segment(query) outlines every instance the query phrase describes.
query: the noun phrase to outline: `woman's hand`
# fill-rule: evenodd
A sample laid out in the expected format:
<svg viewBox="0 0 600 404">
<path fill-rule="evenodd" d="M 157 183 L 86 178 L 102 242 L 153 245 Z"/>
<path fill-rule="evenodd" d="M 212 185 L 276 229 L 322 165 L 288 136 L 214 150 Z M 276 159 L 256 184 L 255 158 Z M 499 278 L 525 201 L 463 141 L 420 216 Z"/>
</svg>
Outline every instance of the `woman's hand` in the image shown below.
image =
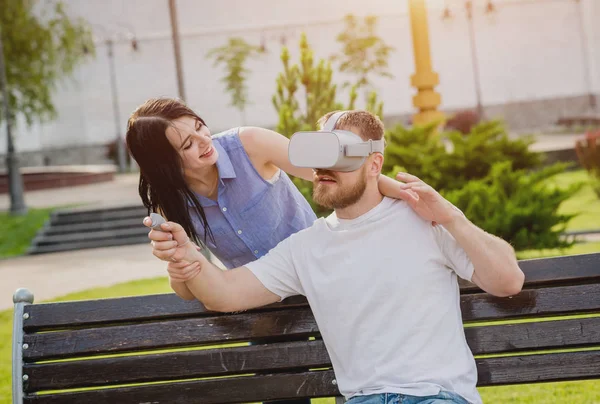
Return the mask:
<svg viewBox="0 0 600 404">
<path fill-rule="evenodd" d="M 459 217 L 464 216 L 460 210 L 442 196 L 430 186 L 415 176 L 407 173 L 399 173 L 396 178 L 403 183 L 400 184 L 401 191 L 399 197 L 407 202 L 415 212 L 424 219 L 442 225 L 447 225 Z"/>
<path fill-rule="evenodd" d="M 174 262 L 187 261 L 188 263 L 201 262 L 207 259 L 199 252 L 199 248 L 192 242 L 181 225 L 174 222 L 161 223 L 161 230 L 157 230 L 153 229 L 149 232 L 148 236 L 153 247 L 153 255 L 162 260 Z M 146 217 L 143 222 L 146 226 L 150 228 L 152 224 L 150 217 Z"/>
<path fill-rule="evenodd" d="M 170 278 L 172 282 L 178 282 L 183 283 L 192 279 L 200 273 L 201 269 L 200 262 L 196 262 L 190 263 L 186 261 L 182 261 L 178 262 L 169 262 L 167 269 Z"/>
</svg>

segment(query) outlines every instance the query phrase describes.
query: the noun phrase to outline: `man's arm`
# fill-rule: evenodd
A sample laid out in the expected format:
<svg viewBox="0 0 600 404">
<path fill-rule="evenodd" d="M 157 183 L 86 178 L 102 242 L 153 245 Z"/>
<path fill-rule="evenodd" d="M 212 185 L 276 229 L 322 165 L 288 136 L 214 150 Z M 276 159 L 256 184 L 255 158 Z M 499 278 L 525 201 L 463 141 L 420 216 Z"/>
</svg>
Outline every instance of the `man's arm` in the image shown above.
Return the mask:
<svg viewBox="0 0 600 404">
<path fill-rule="evenodd" d="M 190 291 L 185 282 L 181 282 L 173 280 L 173 278 L 169 276 L 169 282 L 170 286 L 175 293 L 181 298 L 185 300 L 195 300 L 196 298 L 192 292 Z"/>
<path fill-rule="evenodd" d="M 195 298 L 202 302 L 208 310 L 227 312 L 244 310 L 280 301 L 280 297 L 267 289 L 250 270 L 244 267 L 223 271 L 210 262 L 196 247 L 189 239 L 185 231 L 178 223 L 168 222 L 161 225 L 162 231 L 151 230 L 148 236 L 153 242 L 153 254 L 158 258 L 165 261 L 170 261 L 169 270 L 170 277 L 176 280 L 189 279 L 183 284 Z M 176 291 L 182 298 L 192 298 L 179 284 Z M 150 228 L 151 220 L 146 218 L 143 223 Z M 191 264 L 190 265 L 178 264 L 181 260 Z"/>
<path fill-rule="evenodd" d="M 280 297 L 269 291 L 248 268 L 244 267 L 223 271 L 202 257 L 203 261 L 201 270 L 198 275 L 185 283 L 188 288 L 195 297 L 204 304 L 206 308 L 213 311 L 226 312 L 241 311 L 274 303 L 280 301 Z"/>
<path fill-rule="evenodd" d="M 397 177 L 402 183 L 400 197 L 406 201 L 416 213 L 426 220 L 431 221 L 444 226 L 466 253 L 474 267 L 474 272 L 471 281 L 487 292 L 496 296 L 504 297 L 516 294 L 521 291 L 524 281 L 524 275 L 519 267 L 514 250 L 508 243 L 501 239 L 487 233 L 469 221 L 458 209 L 431 187 L 415 176 L 405 173 L 399 173 Z"/>
<path fill-rule="evenodd" d="M 524 275 L 520 268 L 513 248 L 505 241 L 484 231 L 469 221 L 464 215 L 457 213 L 455 218 L 444 226 L 466 253 L 473 265 L 474 271 L 471 281 L 485 291 L 495 296 L 504 297 L 517 294 L 521 291 L 524 281 Z"/>
</svg>

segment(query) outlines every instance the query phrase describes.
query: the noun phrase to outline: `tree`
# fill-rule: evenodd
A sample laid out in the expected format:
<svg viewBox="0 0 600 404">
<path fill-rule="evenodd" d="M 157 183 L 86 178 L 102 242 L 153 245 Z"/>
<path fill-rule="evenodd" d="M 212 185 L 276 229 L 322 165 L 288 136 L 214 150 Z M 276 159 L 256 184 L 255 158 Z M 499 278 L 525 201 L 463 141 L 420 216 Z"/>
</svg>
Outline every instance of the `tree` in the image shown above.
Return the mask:
<svg viewBox="0 0 600 404">
<path fill-rule="evenodd" d="M 277 89 L 272 98 L 272 102 L 279 115 L 279 119 L 276 131 L 288 137 L 301 130 L 315 130 L 319 118 L 331 111 L 344 109 L 349 110 L 354 109 L 357 93 L 354 87 L 350 91 L 349 100 L 346 106 L 337 100 L 337 86 L 333 80 L 333 71 L 330 63 L 322 59 L 315 61 L 314 53 L 304 33 L 300 40 L 300 59 L 299 64 L 291 64 L 289 51 L 285 46 L 281 55 L 283 70 L 277 77 Z M 295 177 L 294 182 L 319 216 L 326 214 L 330 211 L 317 205 L 312 200 L 312 183 Z M 367 110 L 381 116 L 383 104 L 379 102 L 376 93 L 372 93 L 367 103 Z"/>
<path fill-rule="evenodd" d="M 57 114 L 52 99 L 52 93 L 62 79 L 72 74 L 75 68 L 86 59 L 94 55 L 95 51 L 90 28 L 82 19 L 70 18 L 66 13 L 64 4 L 59 0 L 52 8 L 40 8 L 36 0 L 0 0 L 0 21 L 2 40 L 4 45 L 10 112 L 13 118 L 20 113 L 30 125 L 36 118 L 42 121 L 54 118 Z M 0 122 L 4 114 L 0 113 Z"/>
<path fill-rule="evenodd" d="M 387 45 L 383 39 L 375 33 L 378 20 L 376 16 L 367 16 L 361 25 L 358 18 L 349 13 L 344 19 L 345 25 L 344 31 L 337 36 L 337 40 L 342 46 L 342 50 L 340 54 L 333 55 L 332 59 L 340 63 L 339 70 L 343 73 L 348 73 L 355 76 L 355 83 L 346 82 L 344 86 L 354 86 L 357 91 L 362 88 L 366 88 L 366 98 L 371 97 L 372 89 L 372 84 L 370 76 L 375 75 L 390 78 L 394 77 L 388 70 L 388 61 L 390 53 L 395 49 Z"/>
<path fill-rule="evenodd" d="M 239 110 L 242 116 L 242 120 L 245 121 L 245 109 L 248 104 L 247 91 L 247 87 L 246 83 L 249 71 L 246 67 L 247 60 L 251 57 L 255 57 L 264 52 L 263 48 L 251 45 L 242 38 L 236 37 L 231 37 L 226 45 L 212 49 L 207 53 L 207 57 L 214 59 L 214 66 L 224 65 L 226 74 L 220 80 L 226 84 L 226 89 L 231 95 L 231 105 Z"/>
<path fill-rule="evenodd" d="M 336 101 L 337 87 L 332 80 L 333 72 L 330 64 L 321 58 L 316 64 L 313 51 L 309 44 L 305 34 L 303 33 L 300 40 L 300 63 L 291 65 L 289 50 L 284 46 L 281 56 L 283 71 L 277 76 L 277 88 L 276 93 L 272 98 L 273 104 L 279 115 L 278 132 L 288 137 L 300 130 L 314 130 L 318 119 L 328 112 L 342 108 L 341 104 Z"/>
</svg>

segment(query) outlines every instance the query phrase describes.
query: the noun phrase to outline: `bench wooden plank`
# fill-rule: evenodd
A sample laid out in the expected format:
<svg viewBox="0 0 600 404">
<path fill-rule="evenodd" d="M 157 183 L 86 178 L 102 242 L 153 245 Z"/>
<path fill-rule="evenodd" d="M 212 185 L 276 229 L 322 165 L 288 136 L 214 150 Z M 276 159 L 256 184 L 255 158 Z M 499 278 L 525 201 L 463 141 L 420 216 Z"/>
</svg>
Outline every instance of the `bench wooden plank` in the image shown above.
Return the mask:
<svg viewBox="0 0 600 404">
<path fill-rule="evenodd" d="M 339 395 L 333 371 L 318 371 L 304 373 L 265 375 L 201 381 L 185 382 L 166 385 L 158 385 L 130 387 L 51 395 L 27 396 L 24 400 L 24 404 L 78 404 L 83 403 L 106 404 L 129 404 L 152 403 L 187 404 L 196 402 L 205 404 L 255 402 L 300 397 L 308 397 L 313 398 Z"/>
<path fill-rule="evenodd" d="M 206 310 L 200 302 L 184 300 L 172 293 L 164 294 L 94 300 L 27 305 L 24 312 L 30 315 L 24 323 L 24 330 L 28 332 L 75 328 L 85 326 L 111 324 L 122 322 L 138 322 L 177 318 L 201 317 L 221 315 L 227 315 Z M 293 296 L 283 302 L 248 311 L 252 312 L 261 312 L 277 310 L 284 308 L 307 307 L 308 304 L 303 296 Z"/>
<path fill-rule="evenodd" d="M 559 381 L 594 379 L 600 377 L 600 351 L 589 351 L 585 352 L 557 353 L 549 354 L 480 359 L 476 360 L 479 378 L 478 386 L 487 386 Z"/>
<path fill-rule="evenodd" d="M 318 334 L 318 328 L 308 307 L 269 312 L 234 314 L 190 319 L 137 324 L 25 335 L 24 342 L 30 347 L 22 352 L 26 362 L 82 356 L 133 351 L 134 350 L 163 348 L 242 341 L 278 336 L 299 337 Z M 600 284 L 526 290 L 512 298 L 498 298 L 484 293 L 462 296 L 461 304 L 464 321 L 473 321 L 516 318 L 530 316 L 582 313 L 600 310 Z"/>
<path fill-rule="evenodd" d="M 278 337 L 284 336 L 288 339 L 299 339 L 318 334 L 318 329 L 309 307 L 295 309 L 288 309 L 275 312 L 237 314 L 226 316 L 221 316 L 119 326 L 25 335 L 23 342 L 28 345 L 28 349 L 23 350 L 23 359 L 28 362 L 39 360 L 58 359 L 79 356 L 105 354 L 159 348 L 168 348 L 207 344 L 218 344 L 269 338 L 274 340 Z"/>
<path fill-rule="evenodd" d="M 258 346 L 237 347 L 100 359 L 79 361 L 38 364 L 26 364 L 23 372 L 30 377 L 26 392 L 48 389 L 59 389 L 96 386 L 105 386 L 113 384 L 158 381 L 248 373 L 306 368 L 319 368 L 331 366 L 326 349 L 322 341 L 299 341 Z M 466 328 L 467 341 L 475 355 L 494 353 L 510 353 L 531 350 L 596 346 L 600 346 L 600 317 L 591 318 Z"/>
<path fill-rule="evenodd" d="M 470 294 L 461 296 L 461 305 L 462 317 L 465 322 L 495 320 L 505 320 L 532 317 L 590 313 L 600 311 L 600 284 L 591 284 L 587 285 L 567 286 L 525 290 L 515 296 L 507 298 L 496 297 L 488 294 Z"/>
<path fill-rule="evenodd" d="M 67 328 L 89 325 L 132 321 L 137 322 L 142 321 L 195 316 L 214 316 L 214 313 L 209 312 L 197 301 L 185 301 L 173 294 L 156 295 L 86 301 L 28 305 L 24 311 L 30 315 L 24 323 L 24 329 L 29 332 L 39 330 Z M 565 285 L 596 282 L 600 281 L 600 253 L 571 256 L 519 261 L 526 276 L 526 287 L 537 287 L 541 285 Z M 288 299 L 284 302 L 252 311 L 260 312 L 287 307 L 307 306 L 307 302 L 303 297 L 297 296 Z M 462 284 L 463 293 L 479 291 L 473 284 Z"/>
<path fill-rule="evenodd" d="M 268 372 L 300 369 L 332 367 L 329 356 L 322 340 L 315 341 L 300 341 L 261 345 L 201 350 L 90 360 L 41 364 L 25 364 L 23 373 L 29 375 L 26 393 L 43 390 L 112 385 L 122 383 L 146 382 L 253 373 L 263 370 Z"/>
<path fill-rule="evenodd" d="M 498 325 L 478 327 L 470 327 L 465 329 L 465 335 L 470 348 L 474 355 L 519 352 L 530 350 L 537 350 L 595 346 L 600 346 L 600 317 L 587 318 L 553 321 Z"/>
<path fill-rule="evenodd" d="M 313 398 L 339 395 L 332 370 L 312 372 L 265 375 L 150 385 L 145 386 L 125 387 L 60 394 L 27 396 L 23 402 L 30 404 L 76 404 L 84 402 L 99 404 L 138 404 L 142 402 L 157 403 L 163 402 L 174 403 L 189 403 L 192 396 L 206 404 L 252 402 L 301 397 Z M 600 377 L 600 351 L 580 352 L 478 359 L 479 387 L 498 385 L 545 382 L 560 380 L 582 380 Z"/>
<path fill-rule="evenodd" d="M 525 288 L 531 288 L 545 286 L 573 285 L 587 283 L 596 283 L 600 281 L 600 253 L 594 253 L 590 254 L 586 254 L 548 258 L 532 259 L 519 261 L 519 265 L 526 277 L 525 282 Z M 479 290 L 477 286 L 459 278 L 462 292 L 473 292 Z"/>
</svg>

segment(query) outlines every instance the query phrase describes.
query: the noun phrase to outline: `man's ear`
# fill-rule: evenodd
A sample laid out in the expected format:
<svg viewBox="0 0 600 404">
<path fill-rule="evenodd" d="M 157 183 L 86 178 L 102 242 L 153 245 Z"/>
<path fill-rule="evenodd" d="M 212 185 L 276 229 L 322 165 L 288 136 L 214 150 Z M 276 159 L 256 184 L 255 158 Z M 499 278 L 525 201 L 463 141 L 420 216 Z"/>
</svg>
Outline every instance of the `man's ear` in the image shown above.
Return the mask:
<svg viewBox="0 0 600 404">
<path fill-rule="evenodd" d="M 378 176 L 381 172 L 383 168 L 384 156 L 380 153 L 374 153 L 370 156 L 369 173 L 370 174 L 374 176 Z"/>
</svg>

